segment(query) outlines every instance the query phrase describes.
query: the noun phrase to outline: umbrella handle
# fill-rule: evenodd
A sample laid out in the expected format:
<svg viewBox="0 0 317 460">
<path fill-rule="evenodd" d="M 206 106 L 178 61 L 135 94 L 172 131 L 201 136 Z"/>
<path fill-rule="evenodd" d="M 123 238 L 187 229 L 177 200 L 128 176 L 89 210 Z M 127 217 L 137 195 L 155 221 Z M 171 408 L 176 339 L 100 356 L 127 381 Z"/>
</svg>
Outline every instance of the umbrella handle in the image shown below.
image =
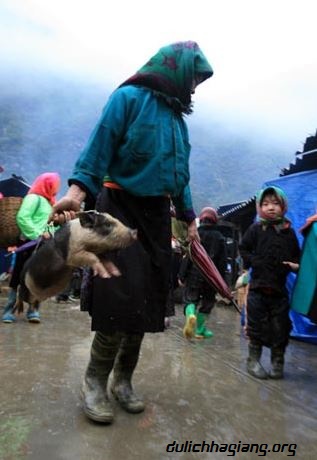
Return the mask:
<svg viewBox="0 0 317 460">
<path fill-rule="evenodd" d="M 231 301 L 233 304 L 236 310 L 240 315 L 242 312 L 238 305 L 236 301 L 232 298 Z"/>
</svg>

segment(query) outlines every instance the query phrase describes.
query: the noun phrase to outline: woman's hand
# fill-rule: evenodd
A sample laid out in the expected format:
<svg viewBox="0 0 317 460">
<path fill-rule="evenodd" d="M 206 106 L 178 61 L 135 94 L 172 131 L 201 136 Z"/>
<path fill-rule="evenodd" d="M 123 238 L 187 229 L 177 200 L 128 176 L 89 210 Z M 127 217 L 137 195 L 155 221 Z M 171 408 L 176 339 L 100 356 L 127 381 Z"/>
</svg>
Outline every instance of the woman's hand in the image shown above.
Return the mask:
<svg viewBox="0 0 317 460">
<path fill-rule="evenodd" d="M 193 241 L 194 240 L 200 241 L 200 239 L 196 223 L 195 219 L 189 224 L 188 225 L 188 234 L 187 238 L 189 242 Z"/>
<path fill-rule="evenodd" d="M 63 197 L 53 206 L 52 211 L 49 217 L 48 222 L 52 222 L 56 225 L 61 225 L 70 220 L 75 218 L 78 211 L 80 211 L 81 203 L 85 200 L 86 193 L 76 185 L 72 184 L 69 189 L 65 196 Z"/>
<path fill-rule="evenodd" d="M 43 239 L 47 240 L 51 238 L 52 236 L 53 235 L 49 232 L 48 231 L 44 232 L 41 236 Z"/>
<path fill-rule="evenodd" d="M 178 280 L 178 286 L 183 287 L 185 286 L 185 283 L 184 282 L 179 279 L 181 278 L 176 279 Z"/>
<path fill-rule="evenodd" d="M 49 222 L 53 222 L 56 225 L 61 225 L 67 221 L 75 218 L 77 213 L 80 209 L 80 203 L 76 200 L 70 198 L 64 195 L 53 207 L 52 212 L 49 218 Z"/>
</svg>

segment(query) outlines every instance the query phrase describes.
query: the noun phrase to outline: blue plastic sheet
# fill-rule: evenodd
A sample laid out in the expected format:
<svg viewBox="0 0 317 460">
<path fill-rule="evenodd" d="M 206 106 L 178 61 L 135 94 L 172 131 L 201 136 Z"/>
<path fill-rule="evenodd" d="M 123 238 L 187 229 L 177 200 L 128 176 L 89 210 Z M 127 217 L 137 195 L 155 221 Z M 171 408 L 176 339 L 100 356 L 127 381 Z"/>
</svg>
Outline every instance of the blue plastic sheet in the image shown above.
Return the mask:
<svg viewBox="0 0 317 460">
<path fill-rule="evenodd" d="M 310 319 L 290 309 L 290 318 L 292 322 L 292 330 L 290 334 L 291 337 L 300 340 L 312 343 L 317 344 L 317 324 L 310 321 Z"/>
<path fill-rule="evenodd" d="M 282 188 L 285 192 L 288 198 L 288 211 L 286 215 L 292 222 L 293 227 L 297 234 L 300 244 L 303 245 L 303 236 L 299 233 L 299 229 L 304 225 L 307 218 L 317 212 L 317 170 L 308 171 L 281 177 L 265 182 L 264 187 L 271 185 L 275 185 Z M 317 344 L 317 324 L 313 322 L 307 317 L 297 312 L 291 310 L 290 315 L 292 326 L 291 337 L 301 340 Z M 287 285 L 290 295 L 292 294 L 296 279 L 296 275 L 292 274 L 288 277 Z"/>
</svg>

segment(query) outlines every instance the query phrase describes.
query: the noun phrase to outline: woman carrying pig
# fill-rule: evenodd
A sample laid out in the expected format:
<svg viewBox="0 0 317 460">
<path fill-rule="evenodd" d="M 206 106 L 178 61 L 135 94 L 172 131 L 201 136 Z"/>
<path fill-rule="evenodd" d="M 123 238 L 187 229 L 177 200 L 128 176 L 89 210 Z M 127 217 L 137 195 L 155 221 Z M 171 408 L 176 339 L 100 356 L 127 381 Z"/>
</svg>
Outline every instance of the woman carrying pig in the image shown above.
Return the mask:
<svg viewBox="0 0 317 460">
<path fill-rule="evenodd" d="M 128 226 L 138 230 L 138 241 L 131 246 L 114 254 L 111 259 L 113 266 L 108 264 L 108 277 L 95 276 L 92 283 L 89 311 L 92 318 L 92 329 L 95 333 L 82 390 L 84 412 L 92 420 L 104 423 L 112 423 L 114 415 L 107 393 L 108 374 L 113 370 L 112 395 L 127 412 L 136 413 L 144 411 L 144 402 L 133 390 L 131 379 L 138 361 L 140 349 L 145 332 L 160 332 L 164 330 L 165 309 L 169 285 L 171 245 L 170 199 L 175 206 L 178 218 L 188 224 L 188 240 L 199 238 L 196 226 L 189 185 L 189 160 L 190 148 L 187 126 L 183 117 L 192 113 L 191 97 L 197 85 L 212 76 L 213 71 L 197 44 L 191 41 L 177 43 L 161 48 L 138 72 L 123 83 L 112 93 L 90 138 L 75 165 L 66 195 L 55 205 L 51 218 L 56 224 L 64 221 L 63 211 L 78 211 L 82 202 L 97 197 L 96 210 L 110 213 Z M 116 266 L 120 271 L 122 276 L 116 276 Z"/>
</svg>

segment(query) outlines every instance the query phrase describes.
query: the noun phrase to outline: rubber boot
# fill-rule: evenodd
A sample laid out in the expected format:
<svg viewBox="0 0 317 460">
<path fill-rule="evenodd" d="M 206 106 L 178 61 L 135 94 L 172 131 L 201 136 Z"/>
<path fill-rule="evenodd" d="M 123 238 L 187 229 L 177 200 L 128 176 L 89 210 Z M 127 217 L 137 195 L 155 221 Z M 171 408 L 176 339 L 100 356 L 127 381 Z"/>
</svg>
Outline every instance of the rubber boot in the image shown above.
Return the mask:
<svg viewBox="0 0 317 460">
<path fill-rule="evenodd" d="M 207 314 L 198 312 L 197 317 L 197 326 L 195 334 L 195 337 L 198 338 L 202 339 L 206 338 L 210 338 L 213 336 L 213 332 L 207 328 L 205 324 L 207 319 L 210 316 Z"/>
<path fill-rule="evenodd" d="M 135 414 L 144 411 L 145 407 L 143 400 L 135 394 L 132 385 L 132 376 L 138 361 L 140 349 L 144 334 L 126 334 L 121 340 L 120 346 L 115 361 L 113 371 L 113 380 L 111 386 L 111 391 L 114 397 L 125 411 Z"/>
<path fill-rule="evenodd" d="M 30 303 L 27 311 L 26 316 L 26 317 L 29 323 L 38 324 L 41 322 L 39 310 L 36 308 L 34 308 Z"/>
<path fill-rule="evenodd" d="M 116 334 L 108 336 L 99 332 L 96 332 L 91 348 L 90 359 L 85 375 L 82 387 L 83 408 L 84 412 L 88 418 L 97 422 L 111 424 L 114 418 L 113 410 L 107 394 L 107 384 L 109 375 L 113 367 L 116 355 L 118 351 L 121 337 Z"/>
<path fill-rule="evenodd" d="M 247 372 L 251 375 L 259 379 L 265 379 L 269 378 L 267 373 L 261 364 L 260 361 L 261 356 L 262 352 L 262 346 L 258 344 L 249 343 L 249 355 L 247 359 Z"/>
<path fill-rule="evenodd" d="M 9 292 L 7 302 L 4 308 L 4 311 L 2 317 L 2 322 L 8 324 L 12 323 L 16 321 L 16 317 L 13 313 L 13 309 L 15 305 L 17 294 L 16 290 L 15 290 L 11 288 Z"/>
<path fill-rule="evenodd" d="M 185 325 L 183 329 L 183 336 L 188 339 L 193 338 L 195 334 L 196 325 L 197 321 L 196 312 L 196 308 L 195 304 L 188 304 L 185 308 L 185 312 L 186 320 Z"/>
<path fill-rule="evenodd" d="M 284 349 L 280 348 L 272 348 L 271 351 L 271 367 L 272 365 L 269 375 L 269 377 L 273 379 L 282 379 L 284 376 Z"/>
</svg>

